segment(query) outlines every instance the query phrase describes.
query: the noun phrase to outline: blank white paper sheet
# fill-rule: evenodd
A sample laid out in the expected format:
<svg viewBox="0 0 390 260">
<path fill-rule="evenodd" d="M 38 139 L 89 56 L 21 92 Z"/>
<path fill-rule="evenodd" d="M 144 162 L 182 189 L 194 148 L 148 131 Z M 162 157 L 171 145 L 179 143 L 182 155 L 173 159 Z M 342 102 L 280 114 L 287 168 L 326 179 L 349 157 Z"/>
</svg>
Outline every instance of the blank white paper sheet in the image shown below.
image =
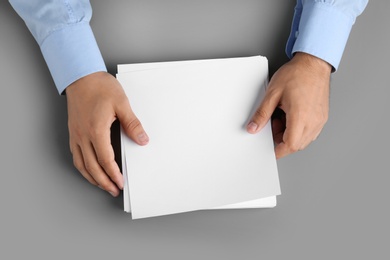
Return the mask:
<svg viewBox="0 0 390 260">
<path fill-rule="evenodd" d="M 133 110 L 142 123 L 150 138 L 149 144 L 145 146 L 138 146 L 121 131 L 122 169 L 125 183 L 124 192 L 124 210 L 131 213 L 134 219 L 208 209 L 272 207 L 276 206 L 276 195 L 281 194 L 270 123 L 258 134 L 252 135 L 246 132 L 246 125 L 264 95 L 268 80 L 268 63 L 266 57 L 256 56 L 255 57 L 152 63 L 119 65 L 117 77 L 126 92 Z"/>
</svg>

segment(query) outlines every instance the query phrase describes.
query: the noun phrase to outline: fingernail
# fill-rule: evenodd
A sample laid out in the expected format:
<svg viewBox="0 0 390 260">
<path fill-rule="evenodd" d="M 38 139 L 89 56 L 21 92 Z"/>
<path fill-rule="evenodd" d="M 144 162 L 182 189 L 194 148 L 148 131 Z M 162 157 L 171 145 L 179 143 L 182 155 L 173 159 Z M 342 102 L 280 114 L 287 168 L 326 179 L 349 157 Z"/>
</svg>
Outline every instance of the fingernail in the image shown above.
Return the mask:
<svg viewBox="0 0 390 260">
<path fill-rule="evenodd" d="M 143 132 L 137 136 L 138 138 L 139 143 L 142 144 L 147 144 L 149 142 L 149 138 L 145 132 Z"/>
<path fill-rule="evenodd" d="M 105 190 L 100 186 L 96 186 L 99 188 L 103 190 Z"/>
<path fill-rule="evenodd" d="M 252 122 L 250 122 L 247 127 L 247 130 L 251 133 L 255 133 L 258 127 L 258 125 L 256 123 Z"/>
</svg>

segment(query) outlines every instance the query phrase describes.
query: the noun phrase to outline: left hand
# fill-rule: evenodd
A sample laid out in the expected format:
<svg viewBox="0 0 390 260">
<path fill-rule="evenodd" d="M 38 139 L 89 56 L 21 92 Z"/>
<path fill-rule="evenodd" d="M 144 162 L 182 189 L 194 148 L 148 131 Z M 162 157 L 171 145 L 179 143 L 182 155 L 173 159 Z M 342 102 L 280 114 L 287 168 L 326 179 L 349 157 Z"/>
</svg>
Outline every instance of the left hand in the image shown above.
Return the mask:
<svg viewBox="0 0 390 260">
<path fill-rule="evenodd" d="M 282 66 L 274 75 L 271 79 L 267 89 L 265 97 L 250 121 L 247 127 L 247 131 L 252 134 L 258 133 L 274 115 L 272 123 L 273 138 L 276 145 L 275 150 L 276 158 L 278 159 L 305 148 L 318 137 L 328 118 L 329 108 L 329 99 L 330 77 L 332 67 L 330 64 L 314 56 L 305 53 L 297 52 L 291 60 Z M 279 113 L 279 117 L 275 115 Z"/>
<path fill-rule="evenodd" d="M 133 112 L 131 108 L 127 97 L 121 85 L 116 78 L 106 72 L 96 72 L 79 79 L 66 88 L 68 111 L 69 143 L 75 166 L 80 172 L 90 183 L 99 187 L 108 192 L 115 197 L 119 195 L 121 189 L 123 189 L 123 177 L 115 160 L 115 156 L 110 137 L 110 131 L 112 123 L 118 119 L 127 135 L 136 143 L 140 145 L 146 145 L 149 139 L 139 120 Z"/>
</svg>

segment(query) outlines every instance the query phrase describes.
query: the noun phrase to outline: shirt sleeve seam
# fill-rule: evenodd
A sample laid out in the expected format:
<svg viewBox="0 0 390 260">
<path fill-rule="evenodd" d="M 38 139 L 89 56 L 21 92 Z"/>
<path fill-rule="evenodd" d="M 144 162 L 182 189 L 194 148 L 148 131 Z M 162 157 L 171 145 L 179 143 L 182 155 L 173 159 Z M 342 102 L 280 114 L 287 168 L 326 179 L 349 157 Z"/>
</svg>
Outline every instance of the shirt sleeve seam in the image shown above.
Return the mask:
<svg viewBox="0 0 390 260">
<path fill-rule="evenodd" d="M 73 10 L 68 0 L 64 0 L 64 5 L 66 8 L 67 9 L 70 21 L 70 22 L 74 21 L 72 22 L 76 22 L 76 21 Z"/>
<path fill-rule="evenodd" d="M 303 10 L 307 4 L 309 7 L 310 5 L 315 6 L 313 5 L 318 5 L 319 8 L 323 8 L 324 11 L 329 12 L 331 11 L 329 9 L 329 8 L 333 10 L 331 12 L 336 12 L 345 17 L 354 24 L 355 16 L 352 15 L 352 14 L 344 12 L 338 8 L 332 3 L 330 2 L 315 1 L 313 2 L 309 2 L 303 5 L 301 9 Z"/>
<path fill-rule="evenodd" d="M 81 22 L 73 23 L 63 24 L 62 26 L 55 28 L 54 28 L 51 30 L 49 32 L 41 41 L 39 44 L 41 46 L 43 45 L 47 38 L 48 38 L 53 35 L 53 34 L 67 29 L 73 27 L 83 25 L 87 25 L 90 23 L 87 21 L 79 21 Z"/>
</svg>

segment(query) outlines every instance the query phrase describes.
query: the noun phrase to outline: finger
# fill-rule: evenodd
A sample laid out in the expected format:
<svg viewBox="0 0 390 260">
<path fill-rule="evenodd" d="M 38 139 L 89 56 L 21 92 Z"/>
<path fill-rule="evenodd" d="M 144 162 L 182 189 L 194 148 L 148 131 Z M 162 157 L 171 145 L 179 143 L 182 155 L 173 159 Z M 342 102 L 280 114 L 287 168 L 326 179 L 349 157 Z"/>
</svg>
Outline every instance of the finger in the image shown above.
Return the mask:
<svg viewBox="0 0 390 260">
<path fill-rule="evenodd" d="M 104 171 L 117 186 L 121 189 L 123 189 L 123 177 L 117 164 L 115 160 L 115 154 L 111 142 L 110 134 L 109 129 L 102 134 L 97 134 L 92 141 L 92 144 L 95 151 L 97 157 L 97 161 Z"/>
<path fill-rule="evenodd" d="M 256 111 L 252 117 L 248 125 L 247 126 L 247 131 L 252 134 L 258 133 L 266 124 L 270 119 L 278 104 L 280 100 L 280 97 L 273 92 L 275 91 L 269 90 L 273 88 L 268 88 L 265 97 Z"/>
<path fill-rule="evenodd" d="M 321 126 L 319 130 L 317 129 L 313 130 L 310 135 L 308 135 L 304 142 L 303 142 L 301 147 L 300 150 L 303 150 L 307 148 L 311 143 L 317 139 L 321 132 L 323 128 Z"/>
<path fill-rule="evenodd" d="M 145 145 L 149 142 L 149 138 L 142 126 L 141 122 L 139 120 L 135 115 L 132 110 L 128 101 L 126 99 L 126 102 L 123 102 L 116 110 L 117 116 L 122 126 L 122 127 L 128 136 L 135 142 L 140 145 Z"/>
<path fill-rule="evenodd" d="M 307 127 L 306 126 L 303 132 L 302 138 L 301 145 L 299 149 L 301 151 L 307 148 L 312 141 L 313 141 L 314 137 L 313 130 L 312 130 Z"/>
<path fill-rule="evenodd" d="M 276 118 L 272 120 L 272 130 L 274 142 L 278 145 L 279 144 L 283 141 L 283 136 L 285 128 L 285 127 L 281 119 L 277 118 Z"/>
<path fill-rule="evenodd" d="M 314 137 L 313 141 L 317 140 L 322 131 L 323 128 L 321 128 L 314 136 Z"/>
<path fill-rule="evenodd" d="M 74 165 L 78 171 L 82 174 L 82 176 L 86 179 L 92 184 L 96 186 L 99 184 L 94 180 L 94 179 L 87 171 L 85 168 L 85 166 L 83 158 L 80 147 L 77 145 L 72 145 L 72 147 L 71 151 L 73 155 L 73 161 Z"/>
<path fill-rule="evenodd" d="M 286 115 L 284 111 L 281 108 L 277 107 L 274 112 L 271 118 L 272 122 L 272 130 L 274 142 L 276 145 L 280 144 L 283 140 L 283 136 L 286 126 Z"/>
<path fill-rule="evenodd" d="M 275 150 L 276 158 L 281 158 L 293 153 L 298 152 L 302 144 L 302 137 L 305 126 L 304 119 L 301 119 L 299 113 L 290 112 L 286 114 L 286 129 L 283 136 L 283 142 L 276 146 Z"/>
<path fill-rule="evenodd" d="M 91 143 L 87 141 L 88 142 L 85 142 L 81 148 L 82 153 L 84 162 L 85 168 L 87 171 L 94 179 L 98 184 L 99 187 L 108 192 L 114 197 L 118 195 L 119 191 L 117 187 L 105 173 L 100 165 L 97 160 L 96 154 Z"/>
</svg>

